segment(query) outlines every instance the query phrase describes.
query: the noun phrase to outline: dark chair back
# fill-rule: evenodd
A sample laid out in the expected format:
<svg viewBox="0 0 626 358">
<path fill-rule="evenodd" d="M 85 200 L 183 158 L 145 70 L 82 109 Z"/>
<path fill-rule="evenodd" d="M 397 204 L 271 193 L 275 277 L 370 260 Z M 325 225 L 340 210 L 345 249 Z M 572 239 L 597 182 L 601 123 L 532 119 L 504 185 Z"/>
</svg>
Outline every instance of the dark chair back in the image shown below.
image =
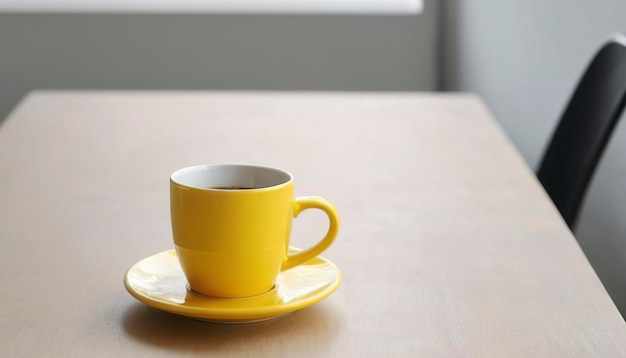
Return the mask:
<svg viewBox="0 0 626 358">
<path fill-rule="evenodd" d="M 617 36 L 602 47 L 590 63 L 568 104 L 554 133 L 538 171 L 537 176 L 570 228 L 574 229 L 578 213 L 588 185 L 609 138 L 624 108 L 626 97 L 626 41 L 623 36 Z"/>
</svg>

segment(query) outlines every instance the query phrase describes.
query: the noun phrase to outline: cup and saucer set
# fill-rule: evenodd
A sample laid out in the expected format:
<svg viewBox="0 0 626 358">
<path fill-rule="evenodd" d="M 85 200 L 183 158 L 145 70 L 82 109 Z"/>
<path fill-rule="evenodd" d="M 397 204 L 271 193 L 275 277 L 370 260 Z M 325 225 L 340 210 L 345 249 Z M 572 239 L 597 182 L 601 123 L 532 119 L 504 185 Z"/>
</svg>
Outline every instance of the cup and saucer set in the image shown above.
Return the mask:
<svg viewBox="0 0 626 358">
<path fill-rule="evenodd" d="M 323 198 L 315 197 L 294 198 L 293 175 L 280 169 L 258 166 L 233 164 L 235 165 L 210 165 L 190 167 L 178 170 L 170 178 L 170 198 L 172 229 L 175 248 L 143 259 L 127 270 L 124 282 L 126 288 L 133 297 L 149 306 L 172 313 L 210 322 L 233 324 L 258 322 L 276 318 L 312 305 L 327 297 L 337 289 L 341 281 L 341 273 L 334 264 L 318 255 L 331 245 L 337 235 L 339 224 L 338 214 L 332 204 Z M 297 217 L 300 212 L 313 208 L 321 210 L 329 217 L 329 229 L 324 238 L 311 248 L 304 250 L 289 247 L 292 217 Z"/>
</svg>

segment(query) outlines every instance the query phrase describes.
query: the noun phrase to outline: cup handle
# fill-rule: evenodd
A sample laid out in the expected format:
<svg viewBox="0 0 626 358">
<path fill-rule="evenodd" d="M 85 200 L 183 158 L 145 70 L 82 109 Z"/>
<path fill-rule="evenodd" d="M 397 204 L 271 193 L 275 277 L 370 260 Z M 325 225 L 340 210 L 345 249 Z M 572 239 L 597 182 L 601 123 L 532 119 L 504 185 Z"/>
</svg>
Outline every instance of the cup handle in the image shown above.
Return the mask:
<svg viewBox="0 0 626 358">
<path fill-rule="evenodd" d="M 303 197 L 299 198 L 296 198 L 294 205 L 294 218 L 297 218 L 302 211 L 309 209 L 319 209 L 325 212 L 329 219 L 329 228 L 324 238 L 311 248 L 288 255 L 286 260 L 281 267 L 281 271 L 283 271 L 294 267 L 318 255 L 329 247 L 333 242 L 338 234 L 339 224 L 339 216 L 334 206 L 328 200 L 318 197 Z"/>
</svg>

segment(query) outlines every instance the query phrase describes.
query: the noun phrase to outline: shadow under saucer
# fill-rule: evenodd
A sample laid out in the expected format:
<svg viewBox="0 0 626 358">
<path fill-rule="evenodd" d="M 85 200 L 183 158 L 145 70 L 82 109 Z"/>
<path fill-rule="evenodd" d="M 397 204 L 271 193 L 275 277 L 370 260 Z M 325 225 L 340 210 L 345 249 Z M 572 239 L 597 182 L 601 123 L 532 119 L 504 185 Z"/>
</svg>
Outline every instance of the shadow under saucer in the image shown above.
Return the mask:
<svg viewBox="0 0 626 358">
<path fill-rule="evenodd" d="M 142 304 L 137 303 L 131 305 L 122 317 L 122 326 L 127 335 L 142 343 L 174 351 L 203 352 L 211 351 L 215 352 L 226 351 L 230 353 L 246 353 L 262 356 L 279 350 L 289 345 L 317 347 L 322 348 L 328 345 L 337 335 L 340 329 L 340 321 L 338 315 L 333 313 L 330 305 L 316 305 L 272 320 L 256 323 L 234 325 L 205 322 L 161 311 Z"/>
</svg>

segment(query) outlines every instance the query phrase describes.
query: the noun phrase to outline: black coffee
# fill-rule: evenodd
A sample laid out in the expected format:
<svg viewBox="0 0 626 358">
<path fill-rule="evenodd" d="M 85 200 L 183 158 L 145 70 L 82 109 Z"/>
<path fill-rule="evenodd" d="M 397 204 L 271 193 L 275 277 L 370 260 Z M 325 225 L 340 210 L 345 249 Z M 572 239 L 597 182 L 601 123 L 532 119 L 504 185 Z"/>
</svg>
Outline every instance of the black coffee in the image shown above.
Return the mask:
<svg viewBox="0 0 626 358">
<path fill-rule="evenodd" d="M 224 190 L 245 190 L 256 189 L 251 187 L 233 186 L 223 186 L 221 187 L 211 187 L 211 189 Z"/>
</svg>

